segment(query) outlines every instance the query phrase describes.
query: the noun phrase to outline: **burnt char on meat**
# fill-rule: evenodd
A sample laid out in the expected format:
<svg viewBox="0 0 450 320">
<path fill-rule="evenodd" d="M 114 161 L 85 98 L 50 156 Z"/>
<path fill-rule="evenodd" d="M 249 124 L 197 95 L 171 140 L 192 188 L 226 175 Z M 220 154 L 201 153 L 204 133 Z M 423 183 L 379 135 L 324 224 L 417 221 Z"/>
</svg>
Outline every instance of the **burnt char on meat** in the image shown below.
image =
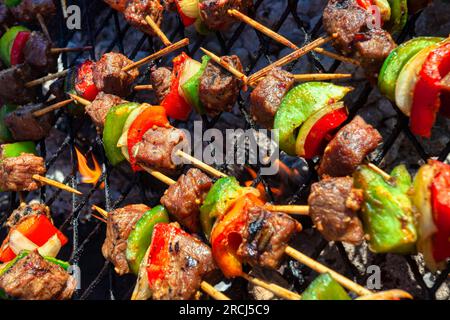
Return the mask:
<svg viewBox="0 0 450 320">
<path fill-rule="evenodd" d="M 242 241 L 236 254 L 245 261 L 252 265 L 276 269 L 279 265 L 289 241 L 294 234 L 301 229 L 300 224 L 295 220 L 286 214 L 277 212 L 270 212 L 259 206 L 254 206 L 248 209 L 248 216 L 242 237 Z"/>
<path fill-rule="evenodd" d="M 85 111 L 91 118 L 94 123 L 98 129 L 102 129 L 104 125 L 106 118 L 107 114 L 111 107 L 120 104 L 124 102 L 120 97 L 110 94 L 105 94 L 104 92 L 100 92 L 96 97 L 94 101 L 85 107 Z"/>
<path fill-rule="evenodd" d="M 29 39 L 26 44 L 23 51 L 25 61 L 35 68 L 40 72 L 44 74 L 49 73 L 53 73 L 57 71 L 57 55 L 55 55 L 51 52 L 52 44 L 44 35 L 40 32 L 33 31 L 30 35 Z"/>
<path fill-rule="evenodd" d="M 350 177 L 340 177 L 338 178 L 326 178 L 312 185 L 310 194 L 308 200 L 309 208 L 309 214 L 316 227 L 328 241 L 341 241 L 356 245 L 362 242 L 364 235 L 362 224 L 358 217 L 357 213 L 363 200 L 361 191 L 353 189 L 353 179 Z"/>
<path fill-rule="evenodd" d="M 150 283 L 150 287 L 153 300 L 183 300 L 192 299 L 199 288 L 204 277 L 211 272 L 216 269 L 212 255 L 211 249 L 205 244 L 196 238 L 179 229 L 177 224 L 171 224 L 170 227 L 172 227 L 167 244 L 162 250 L 168 252 L 169 259 L 166 260 L 166 264 L 162 267 L 164 271 L 164 276 Z"/>
<path fill-rule="evenodd" d="M 12 14 L 15 20 L 29 23 L 36 19 L 36 16 L 39 14 L 44 17 L 48 17 L 56 15 L 56 7 L 53 0 L 22 0 L 19 5 L 14 7 L 10 8 Z"/>
<path fill-rule="evenodd" d="M 135 155 L 137 163 L 144 166 L 168 172 L 175 170 L 177 167 L 173 160 L 175 157 L 175 151 L 181 149 L 186 142 L 186 136 L 183 130 L 171 127 L 158 127 L 148 130 L 143 136 L 143 140 L 134 146 L 132 151 Z"/>
<path fill-rule="evenodd" d="M 32 202 L 28 204 L 23 203 L 16 209 L 13 211 L 5 224 L 7 227 L 11 228 L 19 224 L 23 218 L 27 218 L 34 215 L 44 215 L 51 219 L 50 211 L 49 207 L 44 204 L 37 202 Z"/>
<path fill-rule="evenodd" d="M 20 64 L 1 71 L 0 72 L 0 97 L 4 102 L 8 102 L 20 105 L 25 104 L 31 102 L 35 99 L 36 95 L 36 87 L 28 88 L 24 87 L 26 83 L 35 79 L 35 75 L 32 70 L 28 64 Z"/>
<path fill-rule="evenodd" d="M 228 30 L 236 21 L 233 17 L 228 14 L 228 10 L 235 9 L 243 13 L 247 13 L 252 6 L 253 2 L 252 0 L 200 0 L 199 5 L 201 18 L 203 22 L 209 29 L 216 30 Z"/>
<path fill-rule="evenodd" d="M 376 148 L 383 139 L 377 130 L 365 122 L 360 116 L 356 116 L 352 121 L 341 129 L 327 146 L 325 150 L 319 166 L 318 172 L 320 176 L 327 175 L 333 177 L 351 176 L 356 168 L 363 162 L 364 158 Z"/>
<path fill-rule="evenodd" d="M 102 248 L 102 253 L 105 258 L 113 263 L 115 270 L 119 275 L 123 275 L 129 273 L 130 271 L 126 257 L 127 240 L 131 232 L 138 221 L 142 216 L 146 212 L 151 209 L 147 206 L 142 204 L 137 204 L 133 205 L 129 205 L 109 212 L 107 220 L 107 227 L 106 238 Z"/>
<path fill-rule="evenodd" d="M 162 103 L 164 99 L 169 93 L 171 88 L 172 70 L 165 67 L 161 67 L 156 69 L 152 69 L 150 76 L 150 81 L 154 89 L 155 93 L 158 103 Z"/>
<path fill-rule="evenodd" d="M 43 176 L 46 172 L 43 158 L 30 154 L 25 154 L 25 153 L 17 157 L 2 159 L 0 163 L 0 189 L 3 191 L 12 191 L 16 192 L 21 191 L 33 191 L 41 187 L 41 183 L 33 179 L 32 176 L 36 174 Z"/>
<path fill-rule="evenodd" d="M 129 0 L 126 8 L 123 12 L 125 19 L 134 27 L 150 35 L 155 35 L 152 28 L 148 24 L 145 20 L 146 16 L 150 16 L 152 20 L 156 23 L 156 25 L 160 26 L 162 21 L 162 16 L 164 8 L 160 0 Z"/>
<path fill-rule="evenodd" d="M 10 131 L 15 141 L 37 141 L 46 138 L 54 123 L 54 117 L 53 113 L 48 113 L 42 116 L 37 117 L 33 116 L 33 112 L 43 109 L 45 106 L 42 104 L 28 104 L 18 108 L 13 112 L 9 113 L 4 119 L 6 125 Z"/>
<path fill-rule="evenodd" d="M 0 287 L 10 296 L 17 299 L 28 300 L 66 300 L 71 298 L 76 288 L 76 280 L 60 266 L 50 262 L 45 259 L 37 252 L 30 252 L 27 256 L 21 259 L 0 277 Z"/>
<path fill-rule="evenodd" d="M 110 52 L 105 54 L 94 64 L 93 71 L 93 81 L 98 90 L 106 93 L 113 94 L 122 97 L 126 97 L 132 92 L 133 88 L 132 86 L 134 82 L 139 75 L 139 71 L 135 68 L 128 71 L 122 71 L 123 68 L 133 63 L 133 62 L 125 56 L 119 53 Z"/>
<path fill-rule="evenodd" d="M 105 2 L 114 9 L 120 12 L 123 12 L 125 9 L 129 0 L 104 0 L 104 2 Z"/>
<path fill-rule="evenodd" d="M 268 128 L 272 128 L 275 115 L 284 97 L 294 85 L 295 81 L 292 74 L 279 68 L 274 68 L 265 78 L 261 80 L 251 94 L 251 107 L 250 109 L 253 119 L 262 126 Z"/>
<path fill-rule="evenodd" d="M 197 233 L 200 231 L 200 220 L 199 222 L 200 207 L 213 184 L 211 179 L 201 171 L 195 168 L 189 170 L 186 174 L 181 176 L 176 183 L 170 186 L 166 191 L 164 195 L 161 199 L 161 204 L 166 207 L 169 212 L 175 217 L 178 222 L 187 228 L 192 232 Z"/>
<path fill-rule="evenodd" d="M 229 113 L 237 100 L 241 85 L 241 81 L 215 62 L 210 59 L 200 79 L 199 86 L 199 98 L 205 109 L 209 115 L 214 116 L 224 111 Z M 234 55 L 232 56 L 224 56 L 222 59 L 238 70 L 242 72 L 243 69 L 239 57 Z"/>
</svg>

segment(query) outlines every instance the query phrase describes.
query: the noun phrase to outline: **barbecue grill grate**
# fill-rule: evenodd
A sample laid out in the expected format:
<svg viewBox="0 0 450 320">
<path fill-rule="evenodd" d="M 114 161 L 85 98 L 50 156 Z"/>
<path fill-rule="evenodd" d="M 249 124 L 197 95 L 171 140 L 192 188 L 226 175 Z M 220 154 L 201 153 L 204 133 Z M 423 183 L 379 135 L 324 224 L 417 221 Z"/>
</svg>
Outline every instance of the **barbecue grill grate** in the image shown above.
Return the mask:
<svg viewBox="0 0 450 320">
<path fill-rule="evenodd" d="M 148 184 L 143 183 L 144 177 L 138 173 L 130 178 L 130 173 L 120 167 L 116 168 L 110 167 L 105 160 L 101 138 L 92 134 L 95 130 L 88 121 L 78 119 L 59 111 L 57 126 L 61 134 L 59 146 L 54 150 L 47 150 L 49 142 L 43 141 L 39 144 L 42 155 L 47 159 L 47 169 L 54 170 L 65 161 L 70 160 L 70 170 L 63 181 L 75 188 L 79 188 L 77 181 L 77 162 L 75 154 L 75 145 L 81 145 L 96 154 L 103 165 L 103 173 L 99 182 L 80 197 L 70 195 L 71 211 L 63 217 L 58 216 L 56 222 L 68 234 L 71 229 L 72 247 L 63 252 L 73 265 L 78 265 L 82 271 L 82 285 L 75 295 L 75 299 L 128 299 L 134 286 L 132 278 L 126 277 L 118 278 L 108 262 L 103 262 L 100 251 L 101 244 L 104 238 L 104 226 L 102 222 L 92 219 L 86 223 L 80 223 L 90 209 L 91 200 L 97 195 L 101 195 L 104 200 L 104 206 L 108 211 L 119 206 L 133 194 L 139 194 L 142 202 L 153 204 L 158 203 L 161 187 L 152 179 L 152 188 L 148 194 Z M 157 51 L 161 44 L 158 40 L 136 32 L 122 20 L 119 14 L 108 7 L 101 0 L 91 1 L 75 1 L 82 8 L 83 36 L 78 32 L 69 31 L 65 26 L 64 17 L 60 13 L 57 20 L 58 46 L 62 47 L 73 41 L 80 45 L 92 45 L 93 48 L 89 54 L 92 59 L 98 58 L 102 53 L 114 50 L 122 52 L 134 59 L 145 46 L 149 52 Z M 374 160 L 377 165 L 387 155 L 402 133 L 424 161 L 431 156 L 436 156 L 443 161 L 450 151 L 450 143 L 438 154 L 428 154 L 417 139 L 409 131 L 407 118 L 393 106 L 396 111 L 396 126 L 384 140 L 384 144 Z M 418 288 L 420 293 L 416 298 L 429 299 L 436 299 L 436 292 L 448 278 L 449 267 L 431 282 L 425 280 L 422 267 L 415 258 L 407 256 L 399 258 L 400 263 L 410 270 L 415 280 L 410 286 Z M 288 18 L 293 19 L 300 31 L 304 44 L 318 37 L 322 31 L 321 19 L 312 27 L 302 20 L 297 10 L 300 0 L 281 1 L 285 6 L 272 28 L 277 32 Z M 352 262 L 342 243 L 337 243 L 331 247 L 322 239 L 310 254 L 314 258 L 322 258 L 331 251 L 339 256 L 342 264 L 339 268 L 348 276 L 360 283 L 364 283 L 365 277 Z M 251 54 L 245 71 L 249 74 L 272 62 L 270 57 L 275 43 L 256 31 L 259 44 Z M 215 52 L 223 55 L 233 52 L 233 47 L 244 31 L 251 28 L 240 23 L 231 34 L 216 33 L 212 38 L 212 42 L 220 47 Z M 351 118 L 367 103 L 373 88 L 365 81 L 351 84 L 357 87 L 357 97 L 349 107 Z M 331 62 L 328 69 L 315 54 L 309 54 L 308 58 L 315 72 L 333 72 L 340 66 L 340 62 Z M 172 23 L 168 37 L 172 42 L 185 37 L 185 29 L 179 20 L 172 17 Z M 60 191 L 50 193 L 48 188 L 43 187 L 39 192 L 41 200 L 50 206 L 54 205 L 63 196 Z M 0 223 L 4 221 L 9 214 L 18 204 L 18 195 L 10 193 L 7 199 L 8 205 L 3 207 Z M 200 55 L 199 48 L 210 43 L 207 37 L 199 36 L 190 44 L 188 52 L 191 56 Z M 307 182 L 300 186 L 292 200 L 304 200 L 310 184 L 315 177 L 314 170 L 310 170 Z M 252 126 L 251 118 L 246 111 L 247 96 L 243 93 L 239 99 L 239 110 L 244 116 L 246 128 Z M 303 277 L 308 277 L 308 270 L 291 262 L 299 276 L 296 282 L 300 290 L 308 284 L 303 282 Z M 72 66 L 84 53 L 64 54 L 62 60 L 64 67 Z M 399 42 L 415 34 L 415 16 L 411 19 L 403 33 L 399 38 Z M 125 46 L 125 38 L 131 33 L 139 35 L 131 52 L 127 50 L 129 42 Z M 110 32 L 112 28 L 115 35 L 110 42 L 99 44 L 99 40 L 105 32 Z M 85 132 L 83 128 L 90 127 L 91 136 L 82 138 L 78 133 Z M 378 255 L 374 260 L 381 265 L 386 258 L 386 255 Z M 219 118 L 209 121 L 204 118 L 206 128 L 213 126 Z M 261 8 L 262 0 L 255 2 L 255 13 Z M 264 177 L 258 174 L 255 182 L 260 181 L 267 185 Z M 292 63 L 288 68 L 294 69 L 298 63 Z M 314 167 L 314 162 L 309 162 L 309 168 Z M 120 178 L 121 184 L 113 183 Z M 147 77 L 146 72 L 141 79 Z M 100 188 L 104 182 L 104 189 Z"/>
</svg>

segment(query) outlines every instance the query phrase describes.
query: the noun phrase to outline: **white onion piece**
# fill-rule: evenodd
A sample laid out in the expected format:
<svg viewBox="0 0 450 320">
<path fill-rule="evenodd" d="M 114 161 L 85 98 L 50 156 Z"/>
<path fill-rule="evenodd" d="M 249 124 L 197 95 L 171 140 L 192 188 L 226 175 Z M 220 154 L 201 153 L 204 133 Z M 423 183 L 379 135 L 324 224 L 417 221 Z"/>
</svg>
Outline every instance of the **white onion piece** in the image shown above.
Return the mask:
<svg viewBox="0 0 450 320">
<path fill-rule="evenodd" d="M 55 234 L 42 246 L 38 249 L 38 251 L 42 256 L 49 257 L 56 257 L 58 254 L 62 246 L 60 241 L 57 235 Z"/>
<path fill-rule="evenodd" d="M 16 230 L 13 230 L 10 235 L 9 240 L 9 245 L 12 251 L 17 255 L 23 250 L 27 250 L 31 251 L 35 250 L 39 247 L 26 237 L 20 232 Z"/>
</svg>

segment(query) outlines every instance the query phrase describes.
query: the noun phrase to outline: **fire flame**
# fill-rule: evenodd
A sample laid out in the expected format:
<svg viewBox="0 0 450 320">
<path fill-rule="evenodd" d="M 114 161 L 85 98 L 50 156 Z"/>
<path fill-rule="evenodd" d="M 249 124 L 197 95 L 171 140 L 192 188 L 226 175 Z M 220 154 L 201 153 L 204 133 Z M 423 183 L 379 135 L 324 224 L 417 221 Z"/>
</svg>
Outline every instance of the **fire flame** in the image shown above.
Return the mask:
<svg viewBox="0 0 450 320">
<path fill-rule="evenodd" d="M 244 183 L 246 187 L 250 187 L 253 183 L 254 182 L 252 181 L 257 178 L 257 173 L 251 168 L 246 166 L 245 168 L 253 180 L 251 180 L 247 181 Z M 266 193 L 265 188 L 262 182 L 261 182 L 257 185 L 254 187 L 257 189 L 258 189 L 262 196 L 266 197 Z M 280 196 L 282 192 L 280 189 L 274 187 L 270 187 L 271 192 L 276 196 Z"/>
<path fill-rule="evenodd" d="M 78 148 L 75 147 L 75 149 L 78 161 L 78 170 L 81 176 L 82 183 L 90 184 L 95 185 L 98 181 L 102 175 L 102 171 L 98 162 L 93 154 L 91 154 L 92 161 L 94 165 L 94 169 L 90 168 L 87 162 L 87 158 L 80 152 Z M 104 188 L 104 183 L 102 183 L 101 188 Z"/>
</svg>

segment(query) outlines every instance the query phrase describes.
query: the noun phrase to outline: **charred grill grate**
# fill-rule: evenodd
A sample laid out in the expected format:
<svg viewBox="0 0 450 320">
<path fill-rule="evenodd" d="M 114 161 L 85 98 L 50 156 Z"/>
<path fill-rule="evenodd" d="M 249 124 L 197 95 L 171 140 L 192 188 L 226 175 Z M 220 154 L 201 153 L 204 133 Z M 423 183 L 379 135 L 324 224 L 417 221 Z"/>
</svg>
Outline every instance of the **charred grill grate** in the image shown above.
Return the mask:
<svg viewBox="0 0 450 320">
<path fill-rule="evenodd" d="M 76 119 L 63 112 L 59 112 L 57 126 L 60 135 L 57 146 L 49 150 L 50 140 L 39 143 L 41 153 L 47 161 L 47 168 L 52 172 L 64 163 L 68 168 L 64 182 L 78 189 L 77 176 L 77 162 L 75 154 L 75 145 L 81 145 L 86 150 L 94 152 L 102 165 L 103 173 L 99 182 L 91 189 L 83 189 L 84 195 L 80 197 L 70 196 L 65 203 L 70 205 L 69 213 L 56 216 L 56 222 L 71 238 L 71 248 L 65 248 L 62 253 L 72 264 L 80 266 L 82 284 L 74 298 L 78 299 L 128 299 L 134 286 L 132 277 L 117 277 L 108 262 L 104 262 L 100 250 L 104 235 L 104 224 L 94 218 L 86 223 L 80 223 L 89 211 L 90 201 L 99 195 L 104 203 L 95 202 L 105 207 L 108 211 L 119 206 L 131 198 L 153 205 L 158 202 L 162 186 L 153 180 L 151 186 L 145 181 L 150 179 L 139 174 L 133 175 L 123 167 L 113 168 L 107 163 L 103 150 L 101 138 L 91 134 L 96 131 L 90 124 L 89 120 Z M 57 44 L 62 47 L 73 41 L 80 45 L 92 45 L 93 49 L 89 54 L 91 59 L 97 58 L 103 53 L 114 49 L 124 53 L 133 60 L 145 46 L 147 51 L 154 52 L 161 46 L 160 42 L 136 31 L 123 22 L 119 14 L 108 7 L 101 1 L 69 1 L 69 4 L 76 3 L 82 7 L 82 33 L 68 31 L 60 7 L 57 22 Z M 383 147 L 374 159 L 375 163 L 380 163 L 403 134 L 424 162 L 430 156 L 436 156 L 443 161 L 450 151 L 450 142 L 437 154 L 429 154 L 409 130 L 408 119 L 394 106 L 396 113 L 396 126 L 384 139 Z M 449 268 L 430 281 L 426 277 L 420 264 L 413 256 L 399 257 L 400 263 L 410 272 L 414 283 L 410 283 L 410 288 L 416 289 L 415 297 L 423 299 L 436 299 L 436 291 L 448 280 Z M 327 255 L 337 256 L 340 265 L 329 265 L 363 284 L 366 278 L 351 260 L 347 251 L 341 243 L 330 245 L 321 239 L 308 254 L 313 258 L 330 259 Z M 234 46 L 244 31 L 251 28 L 244 24 L 240 24 L 227 34 L 217 33 L 210 38 L 200 36 L 192 38 L 188 53 L 192 56 L 200 56 L 199 48 L 212 42 L 220 47 L 213 49 L 216 53 L 224 55 L 233 52 Z M 282 1 L 285 7 L 279 12 L 279 18 L 272 28 L 276 31 L 280 30 L 287 19 L 292 19 L 299 30 L 304 44 L 319 36 L 322 31 L 320 18 L 314 26 L 310 26 L 298 14 L 299 1 L 295 0 Z M 271 63 L 274 42 L 270 40 L 260 33 L 256 32 L 258 44 L 250 54 L 245 71 L 249 74 L 263 66 Z M 349 106 L 351 118 L 366 104 L 373 88 L 365 81 L 351 84 L 356 87 L 356 98 Z M 286 275 L 302 290 L 309 282 L 302 279 L 310 279 L 308 269 L 291 262 Z M 314 72 L 333 72 L 340 66 L 339 62 L 328 62 L 327 66 L 314 54 L 310 54 L 308 58 Z M 37 193 L 41 200 L 51 206 L 54 214 L 57 203 L 64 195 L 58 191 L 54 192 L 44 187 Z M 170 26 L 164 26 L 170 40 L 175 41 L 186 36 L 184 27 L 179 20 L 172 17 Z M 5 221 L 8 215 L 18 204 L 18 195 L 11 193 L 2 197 L 3 202 L 1 222 Z M 300 186 L 291 201 L 304 200 L 311 183 L 316 177 L 313 169 L 306 174 L 307 181 Z M 244 115 L 245 127 L 253 126 L 251 119 L 246 110 L 247 97 L 242 93 L 239 99 L 239 111 Z M 415 34 L 415 23 L 417 16 L 410 20 L 407 27 L 399 38 L 399 42 Z M 83 54 L 64 54 L 62 60 L 64 67 L 72 66 Z M 269 194 L 272 195 L 265 177 L 258 174 L 255 182 L 263 182 Z M 386 255 L 377 255 L 371 263 L 382 264 L 387 259 Z M 112 40 L 104 41 L 100 39 L 105 32 L 111 32 L 111 28 L 114 35 Z M 130 41 L 125 38 L 131 33 L 136 36 L 133 40 L 136 45 L 128 48 Z M 212 127 L 219 119 L 205 120 L 205 127 Z M 255 12 L 259 11 L 264 0 L 258 0 L 255 4 Z M 87 131 L 91 133 L 88 137 L 82 137 L 77 133 Z M 288 67 L 292 69 L 296 67 L 296 62 Z M 314 162 L 309 162 L 309 168 L 314 167 Z M 275 51 L 280 51 L 283 47 L 276 47 Z M 237 281 L 237 285 L 246 285 Z"/>
</svg>

